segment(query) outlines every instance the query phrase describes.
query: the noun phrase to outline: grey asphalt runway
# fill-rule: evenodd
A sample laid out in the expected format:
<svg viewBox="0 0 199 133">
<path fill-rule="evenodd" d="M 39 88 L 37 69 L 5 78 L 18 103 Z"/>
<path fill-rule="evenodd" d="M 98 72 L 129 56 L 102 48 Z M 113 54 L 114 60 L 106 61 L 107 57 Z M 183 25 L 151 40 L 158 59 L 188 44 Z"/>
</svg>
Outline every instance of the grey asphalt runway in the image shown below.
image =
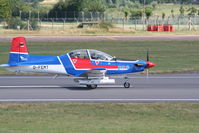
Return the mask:
<svg viewBox="0 0 199 133">
<path fill-rule="evenodd" d="M 145 75 L 131 75 L 128 79 L 132 86 L 128 89 L 124 88 L 122 84 L 125 80 L 120 77 L 116 77 L 116 85 L 102 85 L 95 89 L 88 89 L 83 86 L 81 86 L 74 82 L 72 77 L 61 76 L 56 79 L 53 79 L 53 76 L 0 76 L 0 102 L 56 102 L 60 101 L 69 102 L 199 102 L 199 73 L 189 73 L 185 74 L 174 74 L 154 75 L 150 75 L 148 79 Z"/>
<path fill-rule="evenodd" d="M 94 41 L 102 41 L 113 40 L 118 41 L 116 40 L 127 41 L 131 41 L 136 40 L 134 41 L 147 40 L 168 40 L 166 41 L 173 40 L 199 40 L 199 35 L 162 35 L 158 36 L 26 36 L 26 40 L 29 42 L 71 42 Z M 11 39 L 14 37 L 9 36 L 11 37 L 0 37 L 0 42 L 11 42 Z"/>
</svg>

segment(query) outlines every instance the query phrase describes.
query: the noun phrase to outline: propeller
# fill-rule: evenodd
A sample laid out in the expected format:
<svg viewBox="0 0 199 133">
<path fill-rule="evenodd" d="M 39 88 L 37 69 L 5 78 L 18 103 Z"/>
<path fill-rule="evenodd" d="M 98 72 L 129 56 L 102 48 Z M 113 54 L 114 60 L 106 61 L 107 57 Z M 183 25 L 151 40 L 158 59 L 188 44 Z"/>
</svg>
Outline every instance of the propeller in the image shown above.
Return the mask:
<svg viewBox="0 0 199 133">
<path fill-rule="evenodd" d="M 147 79 L 149 76 L 149 69 L 148 68 L 149 64 L 148 66 L 149 58 L 149 50 L 147 48 L 147 58 L 146 56 L 147 60 L 147 70 L 146 68 L 147 75 Z"/>
<path fill-rule="evenodd" d="M 156 66 L 155 65 L 155 64 L 149 61 L 149 57 L 150 59 L 149 54 L 149 50 L 147 48 L 147 58 L 146 56 L 147 60 L 146 62 L 147 66 L 146 67 L 147 71 L 146 69 L 147 73 L 147 79 L 149 75 L 149 68 Z"/>
<path fill-rule="evenodd" d="M 156 66 L 155 65 L 155 64 L 149 61 L 150 56 L 149 55 L 149 51 L 147 48 L 146 61 L 146 67 L 145 64 L 140 63 L 142 64 L 135 64 L 136 67 L 141 67 L 145 66 L 147 73 L 147 79 L 149 75 L 149 68 Z"/>
<path fill-rule="evenodd" d="M 147 63 L 149 60 L 149 50 L 147 48 Z"/>
</svg>

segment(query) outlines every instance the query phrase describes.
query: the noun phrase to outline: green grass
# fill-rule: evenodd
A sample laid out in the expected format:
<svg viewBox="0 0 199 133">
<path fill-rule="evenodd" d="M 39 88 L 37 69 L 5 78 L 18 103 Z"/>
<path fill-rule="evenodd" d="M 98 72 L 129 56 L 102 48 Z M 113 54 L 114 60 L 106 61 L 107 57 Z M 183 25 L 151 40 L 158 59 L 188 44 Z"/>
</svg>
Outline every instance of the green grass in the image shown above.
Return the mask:
<svg viewBox="0 0 199 133">
<path fill-rule="evenodd" d="M 199 133 L 199 103 L 159 103 L 145 104 L 131 103 L 127 104 L 113 103 L 69 103 L 9 103 L 11 104 L 4 103 L 0 103 L 0 132 L 5 133 L 72 133 Z"/>
<path fill-rule="evenodd" d="M 151 32 L 143 30 L 143 26 L 141 25 L 136 25 L 137 32 L 135 29 L 134 31 L 135 25 L 125 25 L 125 29 L 118 27 L 121 27 L 121 25 L 115 24 L 115 28 L 111 29 L 109 29 L 109 31 L 103 29 L 95 28 L 88 28 L 82 29 L 74 28 L 63 28 L 63 26 L 55 26 L 53 30 L 51 26 L 50 25 L 48 29 L 45 29 L 34 31 L 21 30 L 21 31 L 14 30 L 10 30 L 0 29 L 0 36 L 43 36 L 142 36 L 167 35 L 199 35 L 199 26 L 195 26 L 193 30 L 192 31 L 188 31 L 188 26 L 179 26 L 175 25 L 175 31 L 173 32 Z M 128 28 L 131 27 L 131 29 Z"/>
<path fill-rule="evenodd" d="M 135 59 L 146 60 L 146 50 L 149 49 L 150 53 L 150 61 L 151 61 L 158 65 L 150 70 L 157 73 L 162 72 L 178 72 L 199 70 L 199 41 L 102 41 L 100 42 L 59 42 L 55 43 L 51 42 L 34 42 L 28 43 L 28 47 L 31 54 L 50 55 L 56 56 L 57 55 L 64 54 L 71 51 L 75 49 L 95 49 L 103 51 L 117 57 L 122 58 Z M 10 47 L 10 43 L 1 43 L 0 48 L 0 64 L 6 64 L 8 59 L 8 54 Z M 2 74 L 10 74 L 1 67 L 0 72 Z"/>
</svg>

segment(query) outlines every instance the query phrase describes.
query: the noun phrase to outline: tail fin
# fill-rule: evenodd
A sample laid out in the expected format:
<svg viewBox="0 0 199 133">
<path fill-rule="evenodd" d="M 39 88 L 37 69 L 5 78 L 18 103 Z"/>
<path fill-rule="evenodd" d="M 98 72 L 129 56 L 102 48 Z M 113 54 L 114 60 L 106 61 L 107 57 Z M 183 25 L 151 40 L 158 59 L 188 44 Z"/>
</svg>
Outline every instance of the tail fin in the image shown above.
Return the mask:
<svg viewBox="0 0 199 133">
<path fill-rule="evenodd" d="M 23 37 L 16 37 L 12 39 L 12 45 L 10 50 L 10 54 L 9 61 L 8 63 L 12 65 L 12 64 L 14 65 L 20 62 L 22 62 L 27 61 L 28 57 L 28 51 L 25 38 Z"/>
</svg>

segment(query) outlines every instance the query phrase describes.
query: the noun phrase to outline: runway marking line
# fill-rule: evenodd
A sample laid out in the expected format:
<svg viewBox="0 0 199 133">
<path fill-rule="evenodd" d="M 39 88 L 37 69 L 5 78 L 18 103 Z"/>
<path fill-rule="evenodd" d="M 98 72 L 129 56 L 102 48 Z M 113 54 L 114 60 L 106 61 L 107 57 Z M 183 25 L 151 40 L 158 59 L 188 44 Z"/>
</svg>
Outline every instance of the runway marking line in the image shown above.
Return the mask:
<svg viewBox="0 0 199 133">
<path fill-rule="evenodd" d="M 0 99 L 0 102 L 199 102 L 199 99 Z"/>
<path fill-rule="evenodd" d="M 59 88 L 63 86 L 61 86 L 0 86 L 0 88 Z"/>
</svg>

